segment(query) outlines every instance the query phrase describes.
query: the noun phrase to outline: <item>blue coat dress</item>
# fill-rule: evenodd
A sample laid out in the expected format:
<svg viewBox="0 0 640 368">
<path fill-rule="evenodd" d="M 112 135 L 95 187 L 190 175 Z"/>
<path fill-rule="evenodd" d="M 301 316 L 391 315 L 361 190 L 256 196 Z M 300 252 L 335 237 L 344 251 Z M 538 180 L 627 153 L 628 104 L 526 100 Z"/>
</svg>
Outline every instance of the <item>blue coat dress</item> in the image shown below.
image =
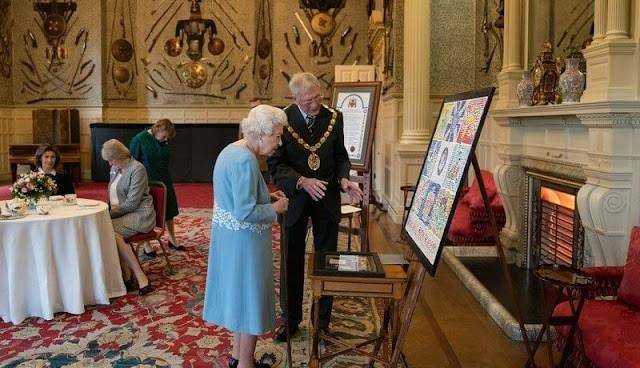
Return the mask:
<svg viewBox="0 0 640 368">
<path fill-rule="evenodd" d="M 203 315 L 204 320 L 226 328 L 231 331 L 244 334 L 261 335 L 273 329 L 275 324 L 275 304 L 272 257 L 272 225 L 276 219 L 276 214 L 271 204 L 268 190 L 259 170 L 257 158 L 243 145 L 237 143 L 228 145 L 220 154 L 215 164 L 213 176 L 214 196 L 214 209 Z"/>
</svg>

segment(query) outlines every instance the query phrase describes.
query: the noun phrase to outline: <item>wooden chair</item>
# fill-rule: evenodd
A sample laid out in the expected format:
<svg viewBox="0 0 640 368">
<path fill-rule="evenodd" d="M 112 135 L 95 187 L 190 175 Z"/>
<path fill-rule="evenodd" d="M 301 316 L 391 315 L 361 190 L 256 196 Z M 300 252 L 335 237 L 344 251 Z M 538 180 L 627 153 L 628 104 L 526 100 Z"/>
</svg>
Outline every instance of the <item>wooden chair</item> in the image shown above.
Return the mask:
<svg viewBox="0 0 640 368">
<path fill-rule="evenodd" d="M 347 249 L 350 253 L 351 249 L 351 242 L 352 242 L 351 238 L 353 230 L 353 222 L 354 216 L 359 216 L 363 209 L 350 204 L 341 204 L 341 219 L 345 219 L 345 218 L 349 220 L 348 237 L 348 245 Z"/>
<path fill-rule="evenodd" d="M 136 256 L 138 255 L 140 245 L 145 242 L 155 240 L 159 243 L 162 250 L 162 254 L 165 260 L 165 274 L 170 275 L 174 273 L 168 257 L 168 252 L 164 244 L 161 239 L 165 229 L 166 195 L 166 186 L 161 182 L 153 181 L 149 183 L 149 191 L 152 198 L 156 216 L 156 220 L 154 228 L 148 232 L 144 233 L 139 233 L 130 237 L 125 239 L 125 242 L 131 245 Z"/>
</svg>

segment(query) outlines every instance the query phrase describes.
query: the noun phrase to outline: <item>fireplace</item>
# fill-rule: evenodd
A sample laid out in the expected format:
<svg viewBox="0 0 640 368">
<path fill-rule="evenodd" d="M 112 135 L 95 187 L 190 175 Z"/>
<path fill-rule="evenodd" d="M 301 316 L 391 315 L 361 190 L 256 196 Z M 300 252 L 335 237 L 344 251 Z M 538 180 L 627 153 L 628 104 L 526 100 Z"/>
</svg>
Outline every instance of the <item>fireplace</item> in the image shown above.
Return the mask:
<svg viewBox="0 0 640 368">
<path fill-rule="evenodd" d="M 528 193 L 525 204 L 527 208 L 525 221 L 527 232 L 527 252 L 525 264 L 527 268 L 534 268 L 542 264 L 556 264 L 579 268 L 583 266 L 584 230 L 581 223 L 577 205 L 577 194 L 581 184 L 576 182 L 547 175 L 541 173 L 526 171 Z"/>
</svg>

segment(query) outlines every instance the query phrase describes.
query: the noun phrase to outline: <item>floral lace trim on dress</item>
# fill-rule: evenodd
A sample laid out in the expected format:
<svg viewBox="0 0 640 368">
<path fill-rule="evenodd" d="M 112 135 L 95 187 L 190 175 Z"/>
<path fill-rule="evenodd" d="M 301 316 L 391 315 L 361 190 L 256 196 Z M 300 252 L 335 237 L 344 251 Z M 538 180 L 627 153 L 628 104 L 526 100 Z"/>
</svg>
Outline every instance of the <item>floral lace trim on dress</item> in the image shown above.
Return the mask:
<svg viewBox="0 0 640 368">
<path fill-rule="evenodd" d="M 229 230 L 238 231 L 243 230 L 247 230 L 258 233 L 262 233 L 264 231 L 270 231 L 272 226 L 271 224 L 261 224 L 246 222 L 242 222 L 237 219 L 232 213 L 216 205 L 214 207 L 214 215 L 212 223 L 219 225 Z"/>
</svg>

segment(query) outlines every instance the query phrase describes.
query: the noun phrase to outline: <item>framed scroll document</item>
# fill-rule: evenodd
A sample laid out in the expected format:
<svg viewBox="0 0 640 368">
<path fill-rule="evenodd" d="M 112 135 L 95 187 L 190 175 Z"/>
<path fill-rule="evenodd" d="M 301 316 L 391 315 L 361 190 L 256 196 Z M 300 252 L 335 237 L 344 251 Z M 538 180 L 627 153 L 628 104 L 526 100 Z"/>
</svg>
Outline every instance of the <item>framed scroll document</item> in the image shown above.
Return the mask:
<svg viewBox="0 0 640 368">
<path fill-rule="evenodd" d="M 344 124 L 344 143 L 352 165 L 352 169 L 360 171 L 369 171 L 370 167 L 371 152 L 381 88 L 381 82 L 342 82 L 333 84 L 331 102 L 331 106 L 342 113 Z"/>
<path fill-rule="evenodd" d="M 450 96 L 444 99 L 436 125 L 423 163 L 409 211 L 402 230 L 405 237 L 430 274 L 434 276 L 459 195 L 463 180 L 467 171 L 478 140 L 493 96 L 494 87 Z"/>
</svg>

